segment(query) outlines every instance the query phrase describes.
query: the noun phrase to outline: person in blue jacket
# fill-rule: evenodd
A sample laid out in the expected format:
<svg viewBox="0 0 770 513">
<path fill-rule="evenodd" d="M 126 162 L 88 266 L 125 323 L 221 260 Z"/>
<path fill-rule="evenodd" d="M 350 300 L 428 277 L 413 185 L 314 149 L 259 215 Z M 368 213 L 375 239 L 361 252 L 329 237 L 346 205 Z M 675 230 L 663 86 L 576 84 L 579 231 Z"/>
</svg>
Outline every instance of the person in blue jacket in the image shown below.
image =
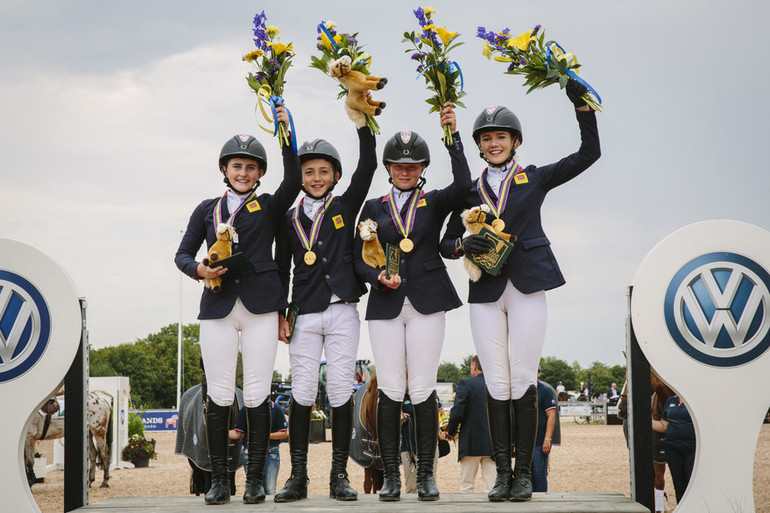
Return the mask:
<svg viewBox="0 0 770 513">
<path fill-rule="evenodd" d="M 665 433 L 665 456 L 673 481 L 677 503 L 680 503 L 686 490 L 693 471 L 696 448 L 696 436 L 693 422 L 685 404 L 677 394 L 666 400 L 661 420 L 652 420 L 652 429 L 656 432 Z"/>
<path fill-rule="evenodd" d="M 463 236 L 464 230 L 460 215 L 463 208 L 485 205 L 490 209 L 486 222 L 518 239 L 498 276 L 483 273 L 480 280 L 469 282 L 470 323 L 476 349 L 484 369 L 488 394 L 487 403 L 494 456 L 498 473 L 495 485 L 488 495 L 490 501 L 530 500 L 532 492 L 530 469 L 537 428 L 537 370 L 545 338 L 546 322 L 546 291 L 565 283 L 541 223 L 541 206 L 548 192 L 580 174 L 600 157 L 600 149 L 595 113 L 581 98 L 585 91 L 584 86 L 570 78 L 565 91 L 575 106 L 582 144 L 577 152 L 549 165 L 523 167 L 514 159 L 516 150 L 523 140 L 521 124 L 513 112 L 503 106 L 491 106 L 482 111 L 474 123 L 473 137 L 488 166 L 465 194 L 464 205 L 451 216 L 441 244 L 442 255 L 447 258 L 460 258 L 466 254 L 482 254 L 489 250 L 491 243 L 479 235 Z M 511 431 L 515 431 L 517 451 L 515 470 L 511 470 Z M 513 403 L 513 427 L 511 417 L 511 399 Z"/>
<path fill-rule="evenodd" d="M 293 332 L 285 318 L 281 322 L 280 340 L 289 343 L 292 389 L 289 423 L 289 438 L 292 472 L 284 488 L 275 495 L 275 502 L 289 502 L 306 498 L 308 485 L 307 460 L 311 410 L 317 395 L 319 370 L 322 351 L 327 361 L 327 393 L 331 407 L 332 461 L 330 476 L 330 497 L 339 500 L 357 500 L 357 493 L 350 485 L 346 468 L 351 443 L 353 415 L 352 395 L 360 328 L 357 301 L 366 290 L 353 271 L 353 233 L 357 214 L 366 197 L 376 166 L 375 139 L 367 126 L 358 129 L 359 160 L 348 189 L 336 197 L 332 192 L 342 174 L 341 161 L 337 149 L 322 138 L 303 143 L 299 149 L 305 195 L 297 206 L 286 214 L 277 243 L 276 256 L 285 292 L 288 296 L 291 263 L 293 259 L 292 307 L 299 308 Z"/>
<path fill-rule="evenodd" d="M 269 395 L 278 340 L 278 315 L 287 305 L 272 252 L 272 245 L 280 222 L 300 191 L 300 163 L 290 144 L 283 147 L 284 179 L 274 194 L 257 194 L 257 189 L 267 169 L 267 157 L 263 145 L 251 135 L 240 134 L 228 140 L 220 151 L 219 165 L 228 189 L 222 196 L 205 200 L 194 210 L 176 254 L 175 263 L 182 272 L 196 280 L 222 277 L 221 290 L 217 293 L 205 287 L 200 302 L 200 345 L 208 383 L 207 415 L 207 437 L 212 469 L 212 485 L 205 497 L 206 504 L 223 504 L 230 500 L 227 455 L 230 405 L 233 401 L 239 347 L 243 357 L 243 395 L 247 413 L 249 440 L 249 457 L 243 501 L 250 504 L 264 501 L 263 473 L 270 432 Z M 221 223 L 233 227 L 236 233 L 231 243 L 233 255 L 241 252 L 249 262 L 238 272 L 231 272 L 223 266 L 212 267 L 194 259 L 204 241 L 209 247 L 216 242 L 217 228 Z M 277 107 L 277 120 L 287 126 L 289 116 L 281 105 Z"/>
<path fill-rule="evenodd" d="M 370 220 L 377 223 L 377 236 L 384 249 L 387 243 L 400 246 L 399 273 L 387 277 L 384 269 L 369 266 L 362 258 L 363 242 L 357 232 L 354 245 L 354 265 L 357 274 L 371 285 L 366 314 L 379 387 L 378 399 L 377 430 L 384 469 L 384 483 L 379 497 L 383 502 L 400 500 L 399 441 L 402 402 L 408 383 L 415 416 L 418 460 L 417 479 L 419 500 L 437 500 L 440 496 L 432 473 L 438 434 L 438 406 L 435 388 L 438 364 L 444 337 L 446 311 L 459 307 L 461 303 L 439 254 L 439 238 L 444 221 L 451 211 L 459 206 L 470 183 L 470 173 L 456 126 L 453 104 L 447 102 L 441 112 L 441 126 L 450 126 L 455 141 L 448 148 L 454 181 L 444 189 L 424 192 L 422 174 L 431 161 L 427 143 L 416 132 L 402 131 L 390 138 L 384 146 L 383 161 L 393 185 L 388 195 L 367 200 L 358 221 Z"/>
</svg>

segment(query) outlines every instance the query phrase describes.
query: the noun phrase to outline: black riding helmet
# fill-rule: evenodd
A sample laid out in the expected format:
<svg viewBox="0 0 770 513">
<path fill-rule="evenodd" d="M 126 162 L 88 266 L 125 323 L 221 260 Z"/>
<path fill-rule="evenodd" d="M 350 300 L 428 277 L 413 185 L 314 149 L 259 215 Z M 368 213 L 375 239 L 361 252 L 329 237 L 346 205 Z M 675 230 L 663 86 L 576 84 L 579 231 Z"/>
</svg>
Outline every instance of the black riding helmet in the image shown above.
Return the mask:
<svg viewBox="0 0 770 513">
<path fill-rule="evenodd" d="M 383 152 L 383 164 L 386 165 L 394 163 L 422 163 L 427 167 L 430 162 L 430 154 L 428 146 L 424 139 L 415 132 L 407 131 L 398 132 L 386 142 Z"/>
<path fill-rule="evenodd" d="M 317 158 L 323 159 L 329 161 L 332 165 L 335 173 L 339 173 L 339 179 L 342 175 L 341 160 L 339 154 L 332 144 L 323 139 L 315 139 L 313 140 L 304 142 L 298 150 L 298 155 L 301 163 L 303 164 L 307 161 Z"/>
<path fill-rule="evenodd" d="M 262 169 L 264 174 L 267 168 L 267 157 L 266 152 L 262 144 L 253 136 L 246 134 L 233 135 L 223 146 L 220 153 L 219 162 L 220 170 L 224 172 L 222 168 L 226 167 L 230 159 L 235 158 L 245 158 L 254 160 L 258 162 Z M 223 182 L 235 191 L 225 173 Z M 255 190 L 260 184 L 259 180 L 255 184 Z"/>
<path fill-rule="evenodd" d="M 501 130 L 505 130 L 509 132 L 512 137 L 518 137 L 520 145 L 523 141 L 522 129 L 520 121 L 514 113 L 505 107 L 501 106 L 489 106 L 478 115 L 474 123 L 473 132 L 474 141 L 479 145 L 481 134 L 488 131 Z M 511 153 L 502 165 L 507 165 L 514 157 L 516 150 L 512 148 Z M 483 160 L 488 161 L 481 150 L 479 155 Z"/>
</svg>

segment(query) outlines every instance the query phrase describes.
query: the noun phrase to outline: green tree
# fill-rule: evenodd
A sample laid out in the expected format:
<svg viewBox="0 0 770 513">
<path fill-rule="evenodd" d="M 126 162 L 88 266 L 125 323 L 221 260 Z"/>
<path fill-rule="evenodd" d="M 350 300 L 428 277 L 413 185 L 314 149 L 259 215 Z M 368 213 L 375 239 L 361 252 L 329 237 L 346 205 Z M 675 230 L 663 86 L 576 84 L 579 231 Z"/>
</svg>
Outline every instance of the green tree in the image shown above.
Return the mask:
<svg viewBox="0 0 770 513">
<path fill-rule="evenodd" d="M 541 379 L 555 388 L 560 380 L 567 390 L 576 390 L 578 387 L 575 370 L 573 366 L 571 366 L 565 361 L 552 356 L 541 358 L 540 364 L 542 372 Z"/>
<path fill-rule="evenodd" d="M 460 371 L 461 379 L 467 378 L 471 376 L 471 361 L 474 355 L 470 354 L 464 358 L 462 363 L 460 367 Z"/>
<path fill-rule="evenodd" d="M 274 370 L 272 380 L 275 381 L 282 381 L 282 376 L 280 372 L 276 370 Z"/>
<path fill-rule="evenodd" d="M 131 390 L 132 402 L 139 407 L 150 408 L 171 408 L 176 401 L 178 328 L 177 323 L 162 327 L 159 332 L 133 342 L 90 351 L 90 375 L 95 376 L 129 376 Z M 201 372 L 200 363 L 199 324 L 183 325 L 182 336 L 182 391 L 200 382 Z"/>
<path fill-rule="evenodd" d="M 456 364 L 449 362 L 443 362 L 438 366 L 437 377 L 438 381 L 443 382 L 449 382 L 457 384 L 461 378 L 461 374 L 460 369 Z"/>
</svg>

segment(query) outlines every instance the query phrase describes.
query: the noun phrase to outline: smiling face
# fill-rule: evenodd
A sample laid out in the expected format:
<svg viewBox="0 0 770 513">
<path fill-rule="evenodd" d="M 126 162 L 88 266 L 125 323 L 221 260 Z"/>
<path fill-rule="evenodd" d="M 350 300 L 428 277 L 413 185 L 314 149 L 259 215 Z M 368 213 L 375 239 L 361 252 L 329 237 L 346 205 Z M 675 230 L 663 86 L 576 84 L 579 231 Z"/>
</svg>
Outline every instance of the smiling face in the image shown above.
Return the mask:
<svg viewBox="0 0 770 513">
<path fill-rule="evenodd" d="M 333 165 L 330 161 L 320 158 L 306 160 L 301 166 L 303 187 L 307 194 L 315 198 L 323 197 L 332 185 L 335 179 L 339 179 L 339 174 L 335 173 Z"/>
<path fill-rule="evenodd" d="M 478 147 L 488 162 L 492 165 L 498 165 L 504 163 L 509 157 L 512 151 L 518 147 L 519 143 L 518 137 L 513 137 L 509 131 L 505 130 L 494 130 L 480 133 Z"/>
<path fill-rule="evenodd" d="M 260 168 L 259 164 L 256 160 L 237 157 L 229 160 L 223 171 L 233 188 L 240 193 L 245 193 L 253 189 L 257 182 L 264 174 L 264 170 Z"/>
<path fill-rule="evenodd" d="M 391 163 L 386 166 L 394 185 L 398 188 L 404 190 L 410 189 L 415 187 L 419 181 L 420 176 L 425 167 L 424 163 Z"/>
</svg>

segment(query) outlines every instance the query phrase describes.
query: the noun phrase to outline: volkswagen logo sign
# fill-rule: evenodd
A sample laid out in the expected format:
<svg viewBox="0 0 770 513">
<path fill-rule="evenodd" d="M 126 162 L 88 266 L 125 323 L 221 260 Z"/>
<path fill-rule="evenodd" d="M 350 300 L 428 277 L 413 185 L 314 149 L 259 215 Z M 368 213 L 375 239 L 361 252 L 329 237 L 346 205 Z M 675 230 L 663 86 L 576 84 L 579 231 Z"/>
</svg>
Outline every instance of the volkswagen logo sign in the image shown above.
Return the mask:
<svg viewBox="0 0 770 513">
<path fill-rule="evenodd" d="M 770 345 L 770 275 L 760 264 L 744 256 L 728 252 L 714 252 L 697 257 L 687 263 L 677 272 L 667 288 L 664 303 L 666 327 L 676 344 L 688 355 L 701 363 L 718 367 L 731 367 L 747 363 L 762 355 Z"/>
<path fill-rule="evenodd" d="M 43 354 L 50 339 L 51 331 L 50 312 L 42 295 L 34 285 L 24 278 L 12 272 L 0 270 L 0 383 L 11 380 L 25 373 L 35 365 Z"/>
</svg>

